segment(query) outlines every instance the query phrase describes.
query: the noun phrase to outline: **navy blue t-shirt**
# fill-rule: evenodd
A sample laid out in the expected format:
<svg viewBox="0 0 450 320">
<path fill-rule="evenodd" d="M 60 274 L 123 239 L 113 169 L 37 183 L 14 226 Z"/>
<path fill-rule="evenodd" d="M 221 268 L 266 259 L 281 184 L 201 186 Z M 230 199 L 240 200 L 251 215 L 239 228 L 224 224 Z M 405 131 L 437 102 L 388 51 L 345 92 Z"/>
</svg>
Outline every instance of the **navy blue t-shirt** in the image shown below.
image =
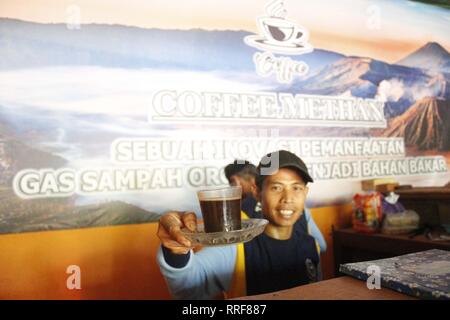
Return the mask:
<svg viewBox="0 0 450 320">
<path fill-rule="evenodd" d="M 282 290 L 318 281 L 320 276 L 319 265 L 319 257 L 314 238 L 297 226 L 293 231 L 291 238 L 287 240 L 277 240 L 270 237 L 264 233 L 257 237 L 251 241 L 244 244 L 246 269 L 246 275 L 247 295 L 252 295 L 265 293 Z M 298 220 L 305 220 L 300 225 L 306 223 L 305 214 Z"/>
<path fill-rule="evenodd" d="M 262 216 L 261 212 L 256 212 L 255 210 L 257 203 L 257 202 L 251 195 L 247 195 L 242 201 L 241 208 L 241 210 L 245 212 L 249 218 L 262 218 Z"/>
</svg>

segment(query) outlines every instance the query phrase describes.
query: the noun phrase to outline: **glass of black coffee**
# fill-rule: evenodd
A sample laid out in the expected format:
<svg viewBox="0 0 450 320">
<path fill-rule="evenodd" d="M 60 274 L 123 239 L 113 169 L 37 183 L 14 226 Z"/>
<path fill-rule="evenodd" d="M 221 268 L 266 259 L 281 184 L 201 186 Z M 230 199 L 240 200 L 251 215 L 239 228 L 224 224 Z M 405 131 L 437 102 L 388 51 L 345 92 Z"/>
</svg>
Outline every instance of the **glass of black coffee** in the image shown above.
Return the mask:
<svg viewBox="0 0 450 320">
<path fill-rule="evenodd" d="M 217 232 L 226 232 L 241 229 L 241 200 L 242 190 L 240 186 L 232 186 L 198 191 L 198 196 L 201 208 L 204 224 L 204 229 L 206 233 Z"/>
</svg>

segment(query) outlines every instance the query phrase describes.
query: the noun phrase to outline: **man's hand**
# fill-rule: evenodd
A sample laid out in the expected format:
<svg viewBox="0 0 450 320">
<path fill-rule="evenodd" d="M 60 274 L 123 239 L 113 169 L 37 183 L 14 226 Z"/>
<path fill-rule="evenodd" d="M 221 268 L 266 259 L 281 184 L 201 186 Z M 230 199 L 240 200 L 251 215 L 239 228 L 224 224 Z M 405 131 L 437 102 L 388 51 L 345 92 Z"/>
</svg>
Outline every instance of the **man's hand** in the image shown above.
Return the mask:
<svg viewBox="0 0 450 320">
<path fill-rule="evenodd" d="M 191 242 L 182 234 L 181 229 L 184 227 L 193 232 L 197 232 L 197 221 L 195 213 L 191 212 L 180 212 L 172 211 L 165 214 L 160 218 L 157 235 L 160 239 L 163 246 L 170 250 L 173 254 L 187 254 L 193 247 Z"/>
</svg>

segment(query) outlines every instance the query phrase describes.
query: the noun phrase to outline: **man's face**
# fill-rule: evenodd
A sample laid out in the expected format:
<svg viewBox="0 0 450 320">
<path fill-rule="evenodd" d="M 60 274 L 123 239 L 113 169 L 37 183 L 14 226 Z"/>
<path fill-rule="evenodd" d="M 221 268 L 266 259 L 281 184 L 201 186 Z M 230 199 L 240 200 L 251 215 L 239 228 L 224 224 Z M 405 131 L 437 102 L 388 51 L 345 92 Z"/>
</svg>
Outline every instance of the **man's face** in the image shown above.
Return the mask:
<svg viewBox="0 0 450 320">
<path fill-rule="evenodd" d="M 244 177 L 241 177 L 237 175 L 233 175 L 230 179 L 230 185 L 235 186 L 241 186 L 242 190 L 242 195 L 243 199 L 246 195 L 250 194 L 254 194 L 253 193 L 256 188 L 255 179 L 254 177 L 249 175 Z"/>
<path fill-rule="evenodd" d="M 262 205 L 262 209 L 264 217 L 269 220 L 273 225 L 286 227 L 294 225 L 301 215 L 303 211 L 308 189 L 300 176 L 295 170 L 288 168 L 280 168 L 278 172 L 265 178 L 260 196 L 260 200 Z"/>
</svg>

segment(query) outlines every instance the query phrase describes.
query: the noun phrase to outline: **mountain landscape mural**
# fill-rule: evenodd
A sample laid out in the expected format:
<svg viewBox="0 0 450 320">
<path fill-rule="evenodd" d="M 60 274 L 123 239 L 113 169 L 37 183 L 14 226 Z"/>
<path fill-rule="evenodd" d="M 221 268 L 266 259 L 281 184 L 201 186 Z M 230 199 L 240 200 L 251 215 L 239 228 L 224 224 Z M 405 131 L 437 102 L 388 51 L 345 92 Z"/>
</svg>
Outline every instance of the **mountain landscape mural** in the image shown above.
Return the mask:
<svg viewBox="0 0 450 320">
<path fill-rule="evenodd" d="M 272 91 L 299 94 L 346 96 L 382 99 L 385 103 L 385 115 L 388 120 L 388 128 L 382 129 L 300 127 L 289 129 L 294 136 L 358 136 L 403 137 L 409 155 L 416 149 L 431 154 L 444 154 L 450 164 L 450 53 L 436 41 L 427 43 L 393 64 L 369 57 L 347 55 L 324 48 L 315 48 L 313 52 L 291 58 L 308 63 L 310 70 L 306 76 L 282 85 L 269 78 L 261 78 L 256 74 L 252 57 L 257 50 L 246 45 L 242 39 L 251 33 L 244 31 L 211 31 L 199 29 L 179 30 L 149 29 L 118 25 L 96 24 L 83 24 L 80 30 L 70 30 L 63 24 L 44 24 L 5 18 L 0 19 L 0 97 L 0 233 L 61 229 L 156 221 L 165 208 L 152 206 L 151 199 L 163 200 L 169 204 L 172 198 L 152 198 L 148 195 L 92 200 L 77 196 L 59 199 L 23 200 L 17 198 L 11 188 L 13 176 L 22 168 L 59 168 L 63 166 L 78 167 L 85 165 L 109 165 L 109 153 L 111 142 L 120 137 L 161 137 L 173 135 L 175 131 L 184 129 L 176 126 L 148 124 L 146 114 L 152 91 L 182 84 L 193 90 L 207 86 L 204 90 Z M 193 199 L 185 199 L 186 204 Z"/>
<path fill-rule="evenodd" d="M 403 59 L 402 59 L 395 64 L 411 67 L 429 70 L 433 70 L 439 72 L 450 72 L 450 55 L 445 48 L 444 48 L 438 43 L 434 42 L 430 42 L 425 45 L 416 51 L 412 53 Z M 428 58 L 432 56 L 432 59 Z"/>
<path fill-rule="evenodd" d="M 425 97 L 418 101 L 403 114 L 391 120 L 389 127 L 384 133 L 385 136 L 392 137 L 404 137 L 406 146 L 416 147 L 420 150 L 426 150 L 435 149 L 441 151 L 450 151 L 450 101 L 435 97 Z"/>
<path fill-rule="evenodd" d="M 40 24 L 2 18 L 0 22 L 0 70 L 6 70 L 52 66 L 99 66 L 116 68 L 141 69 L 151 68 L 224 72 L 224 76 L 234 77 L 226 72 L 247 74 L 250 78 L 254 71 L 254 66 L 251 57 L 256 50 L 244 44 L 242 39 L 250 33 L 235 31 L 176 30 L 146 29 L 114 25 L 85 25 L 78 31 L 68 30 L 64 24 Z M 393 95 L 388 88 L 386 94 L 386 117 L 392 117 L 401 114 L 417 101 L 426 96 L 434 96 L 446 99 L 450 98 L 450 53 L 437 43 L 429 42 L 397 63 L 392 64 L 366 57 L 345 56 L 339 53 L 318 48 L 311 53 L 294 57 L 295 59 L 305 61 L 310 67 L 309 75 L 288 86 L 275 86 L 275 89 L 296 93 L 331 95 L 350 94 L 355 97 L 372 98 L 384 93 L 379 91 L 386 86 L 401 92 Z"/>
</svg>

